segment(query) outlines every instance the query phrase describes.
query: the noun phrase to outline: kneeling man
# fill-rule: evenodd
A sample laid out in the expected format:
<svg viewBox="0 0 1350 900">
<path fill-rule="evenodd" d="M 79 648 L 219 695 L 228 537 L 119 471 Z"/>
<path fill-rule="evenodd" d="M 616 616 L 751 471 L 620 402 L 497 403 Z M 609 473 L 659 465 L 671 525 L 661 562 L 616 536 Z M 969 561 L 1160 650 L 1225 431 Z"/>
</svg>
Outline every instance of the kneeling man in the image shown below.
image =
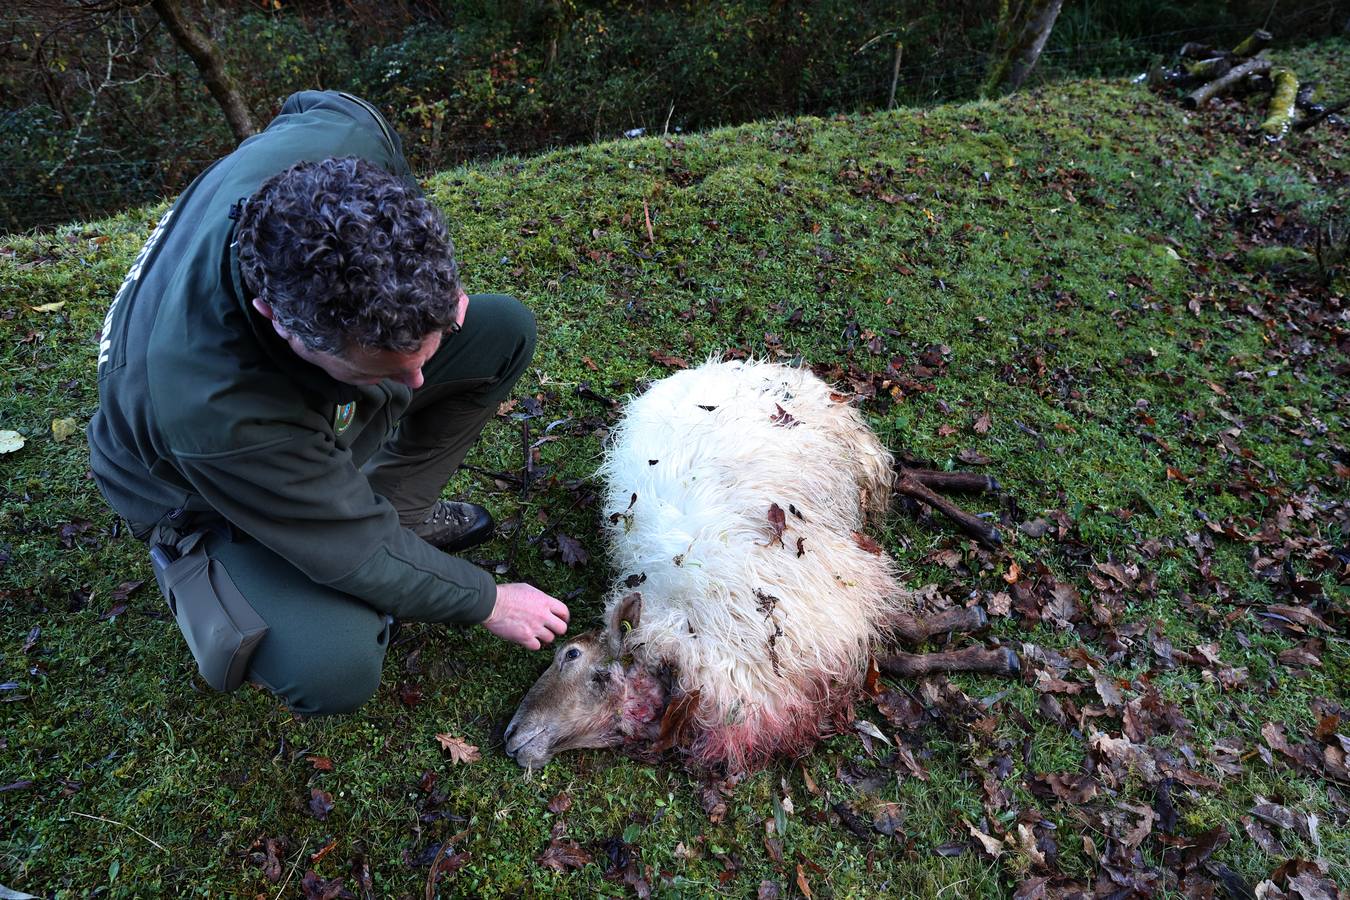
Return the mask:
<svg viewBox="0 0 1350 900">
<path fill-rule="evenodd" d="M 275 692 L 300 714 L 353 711 L 376 691 L 394 620 L 483 625 L 497 636 L 535 650 L 566 630 L 566 605 L 527 584 L 502 584 L 455 553 L 490 538 L 493 520 L 477 505 L 440 500 L 442 488 L 531 360 L 536 338 L 533 315 L 511 296 L 463 294 L 445 221 L 416 188 L 396 135 L 372 106 L 347 94 L 308 91 L 289 97 L 277 119 L 197 178 L 157 226 L 112 302 L 99 339 L 100 408 L 89 429 L 92 470 L 108 502 L 150 546 L 157 577 L 206 681 L 223 691 L 247 679 Z"/>
</svg>

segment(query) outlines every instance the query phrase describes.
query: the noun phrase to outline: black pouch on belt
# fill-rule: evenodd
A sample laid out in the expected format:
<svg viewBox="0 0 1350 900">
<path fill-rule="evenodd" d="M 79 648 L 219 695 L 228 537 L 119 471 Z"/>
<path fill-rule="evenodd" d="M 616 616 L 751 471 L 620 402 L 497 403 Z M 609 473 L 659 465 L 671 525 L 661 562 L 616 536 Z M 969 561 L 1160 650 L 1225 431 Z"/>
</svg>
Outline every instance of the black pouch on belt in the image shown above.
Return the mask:
<svg viewBox="0 0 1350 900">
<path fill-rule="evenodd" d="M 156 543 L 151 545 L 151 558 L 157 580 L 205 681 L 214 689 L 227 692 L 236 689 L 243 681 L 253 652 L 268 630 L 267 626 L 237 588 L 222 564 L 207 555 L 203 532 L 195 532 L 174 544 Z"/>
</svg>

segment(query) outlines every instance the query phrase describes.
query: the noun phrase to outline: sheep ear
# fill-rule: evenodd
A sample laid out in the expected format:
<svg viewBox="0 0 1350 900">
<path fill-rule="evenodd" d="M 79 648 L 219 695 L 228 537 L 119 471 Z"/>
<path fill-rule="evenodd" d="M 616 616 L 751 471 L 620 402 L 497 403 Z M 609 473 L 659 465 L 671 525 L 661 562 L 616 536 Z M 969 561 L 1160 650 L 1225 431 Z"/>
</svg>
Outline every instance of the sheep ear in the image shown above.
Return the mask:
<svg viewBox="0 0 1350 900">
<path fill-rule="evenodd" d="M 640 620 L 642 601 L 642 595 L 637 592 L 632 592 L 620 600 L 613 617 L 613 627 L 617 634 L 617 637 L 621 640 L 632 630 L 638 627 Z"/>
</svg>

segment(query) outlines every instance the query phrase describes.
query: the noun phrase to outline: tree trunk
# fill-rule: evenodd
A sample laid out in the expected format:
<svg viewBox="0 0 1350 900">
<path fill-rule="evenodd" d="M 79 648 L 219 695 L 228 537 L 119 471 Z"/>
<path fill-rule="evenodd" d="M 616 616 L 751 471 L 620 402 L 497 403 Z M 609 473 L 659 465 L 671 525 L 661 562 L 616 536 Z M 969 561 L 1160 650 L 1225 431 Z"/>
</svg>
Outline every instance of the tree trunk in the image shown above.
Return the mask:
<svg viewBox="0 0 1350 900">
<path fill-rule="evenodd" d="M 996 43 L 996 59 L 992 65 L 983 91 L 986 96 L 995 95 L 1004 85 L 1010 91 L 1015 91 L 1021 86 L 1034 67 L 1062 8 L 1063 0 L 1019 0 L 1015 10 L 1004 3 Z"/>
<path fill-rule="evenodd" d="M 186 19 L 177 0 L 150 0 L 150 4 L 165 24 L 174 40 L 191 58 L 209 91 L 220 107 L 237 141 L 241 141 L 258 132 L 252 116 L 237 87 L 229 75 L 215 46 L 206 36 Z"/>
</svg>

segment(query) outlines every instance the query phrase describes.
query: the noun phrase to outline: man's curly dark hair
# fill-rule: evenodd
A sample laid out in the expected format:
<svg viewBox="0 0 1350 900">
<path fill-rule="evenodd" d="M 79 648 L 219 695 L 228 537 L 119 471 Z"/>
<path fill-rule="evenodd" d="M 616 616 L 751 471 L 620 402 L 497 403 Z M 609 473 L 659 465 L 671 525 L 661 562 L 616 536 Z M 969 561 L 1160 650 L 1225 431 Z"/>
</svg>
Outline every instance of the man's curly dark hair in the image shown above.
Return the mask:
<svg viewBox="0 0 1350 900">
<path fill-rule="evenodd" d="M 453 324 L 459 292 L 457 267 L 445 222 L 433 205 L 402 180 L 360 158 L 346 157 L 299 163 L 266 181 L 244 204 L 235 234 L 244 284 L 273 309 L 274 320 L 312 350 L 339 354 L 351 343 L 370 350 L 415 351 L 426 336 Z"/>
</svg>

